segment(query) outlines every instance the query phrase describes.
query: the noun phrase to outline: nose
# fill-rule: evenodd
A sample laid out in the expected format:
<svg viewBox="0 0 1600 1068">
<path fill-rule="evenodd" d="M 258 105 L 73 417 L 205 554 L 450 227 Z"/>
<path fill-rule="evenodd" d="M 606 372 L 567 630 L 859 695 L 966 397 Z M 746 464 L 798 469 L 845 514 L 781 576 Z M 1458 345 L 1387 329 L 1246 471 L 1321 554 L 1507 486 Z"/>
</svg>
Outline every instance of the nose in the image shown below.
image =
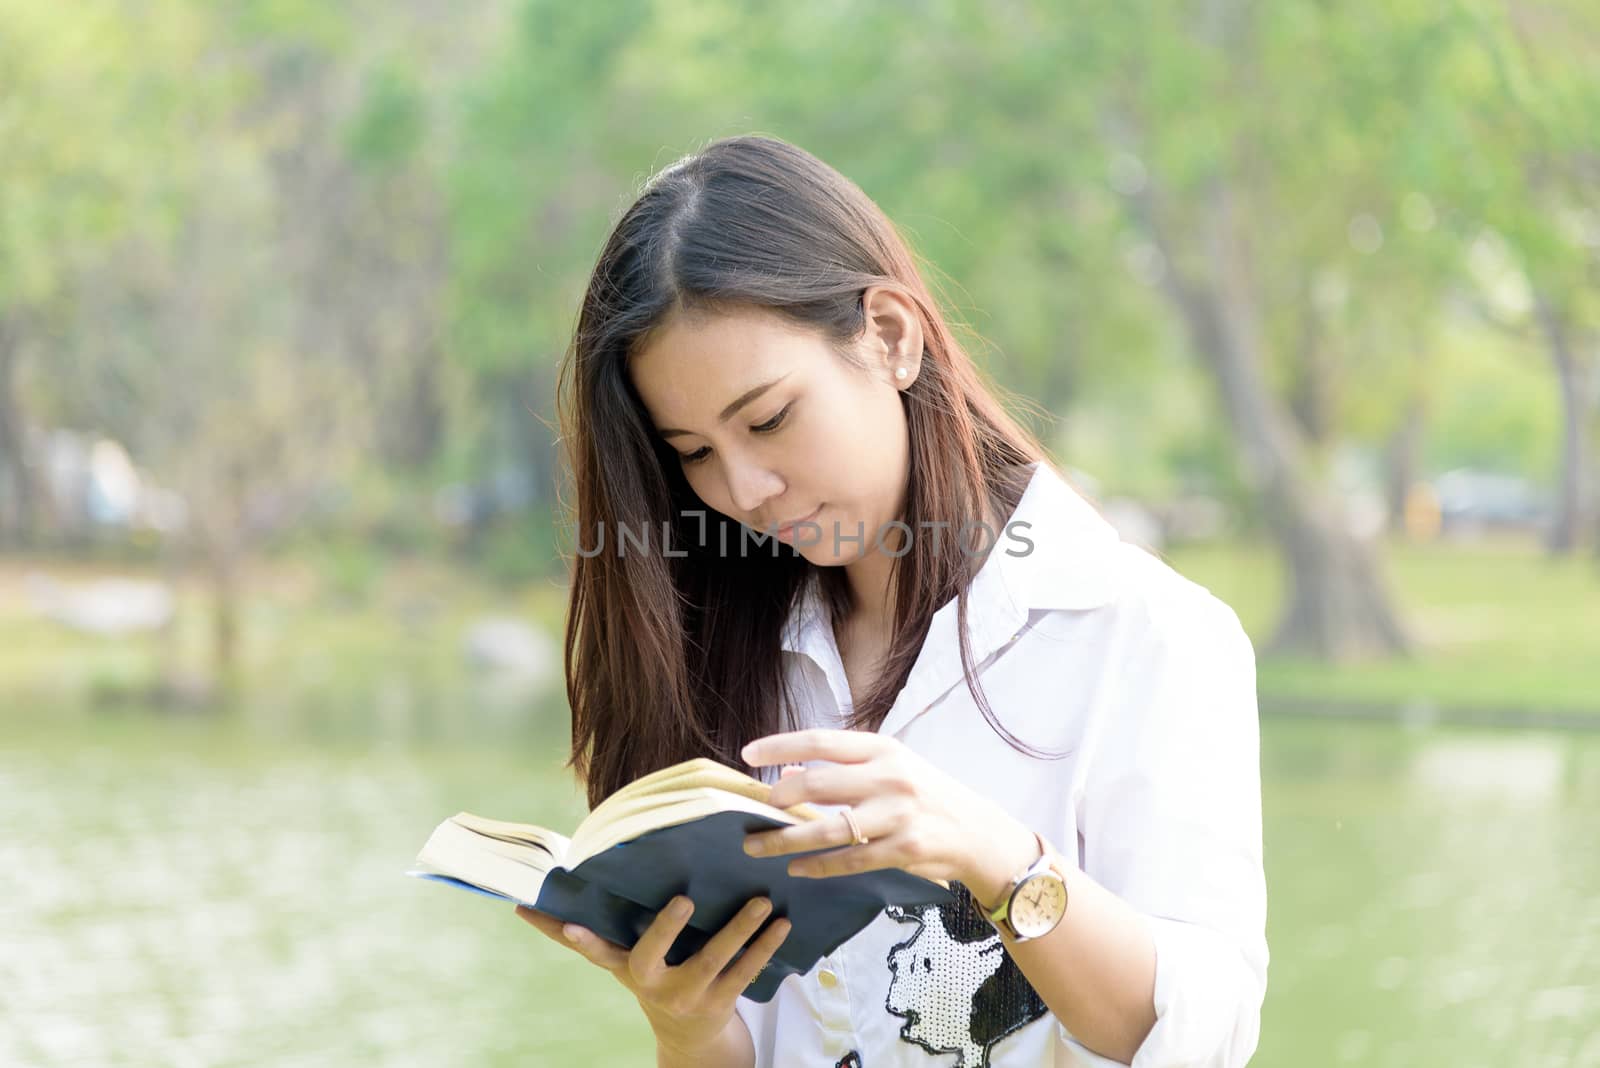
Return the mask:
<svg viewBox="0 0 1600 1068">
<path fill-rule="evenodd" d="M 760 463 L 751 460 L 735 459 L 728 462 L 725 469 L 729 495 L 735 507 L 743 515 L 750 516 L 757 513 L 766 500 L 781 495 L 785 484 L 778 474 Z"/>
</svg>

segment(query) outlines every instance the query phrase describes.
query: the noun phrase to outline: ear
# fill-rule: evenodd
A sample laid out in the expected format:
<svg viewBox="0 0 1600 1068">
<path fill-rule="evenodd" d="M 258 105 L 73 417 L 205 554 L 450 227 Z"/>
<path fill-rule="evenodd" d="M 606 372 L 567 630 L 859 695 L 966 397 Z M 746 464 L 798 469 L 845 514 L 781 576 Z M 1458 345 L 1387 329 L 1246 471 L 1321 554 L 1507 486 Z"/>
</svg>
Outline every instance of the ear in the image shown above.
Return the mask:
<svg viewBox="0 0 1600 1068">
<path fill-rule="evenodd" d="M 923 350 L 923 331 L 916 305 L 901 289 L 875 284 L 863 292 L 862 301 L 865 324 L 863 341 L 867 358 L 895 389 L 904 390 L 916 380 L 920 372 Z M 905 368 L 905 378 L 896 377 L 896 370 Z"/>
</svg>

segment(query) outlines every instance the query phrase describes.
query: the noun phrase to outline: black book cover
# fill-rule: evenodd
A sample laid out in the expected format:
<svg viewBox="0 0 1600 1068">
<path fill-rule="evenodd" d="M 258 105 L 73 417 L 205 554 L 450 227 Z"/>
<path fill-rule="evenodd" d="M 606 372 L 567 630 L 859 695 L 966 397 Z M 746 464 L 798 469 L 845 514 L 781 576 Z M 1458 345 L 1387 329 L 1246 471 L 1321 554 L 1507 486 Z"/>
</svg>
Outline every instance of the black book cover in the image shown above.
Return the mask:
<svg viewBox="0 0 1600 1068">
<path fill-rule="evenodd" d="M 539 910 L 587 928 L 617 944 L 630 948 L 674 895 L 685 894 L 695 903 L 694 913 L 666 955 L 667 964 L 683 963 L 721 929 L 751 897 L 767 896 L 774 906 L 765 923 L 787 916 L 793 925 L 784 943 L 743 995 L 767 1003 L 787 975 L 808 973 L 815 963 L 871 923 L 884 907 L 952 903 L 955 897 L 936 883 L 895 868 L 823 878 L 790 877 L 786 866 L 800 854 L 756 858 L 743 853 L 742 842 L 748 833 L 787 825 L 763 816 L 730 810 L 654 831 L 590 857 L 573 870 L 553 869 L 547 877 L 536 905 Z"/>
</svg>

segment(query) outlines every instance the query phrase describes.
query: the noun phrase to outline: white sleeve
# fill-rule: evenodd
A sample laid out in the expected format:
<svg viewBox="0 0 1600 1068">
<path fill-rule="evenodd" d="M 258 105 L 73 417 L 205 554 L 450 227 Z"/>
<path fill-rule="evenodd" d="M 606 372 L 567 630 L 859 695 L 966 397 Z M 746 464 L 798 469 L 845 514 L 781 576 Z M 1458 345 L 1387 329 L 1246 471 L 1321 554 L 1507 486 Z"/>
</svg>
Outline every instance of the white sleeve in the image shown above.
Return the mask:
<svg viewBox="0 0 1600 1068">
<path fill-rule="evenodd" d="M 1269 957 L 1265 936 L 1266 900 L 1261 821 L 1259 733 L 1254 650 L 1232 609 L 1207 593 L 1203 598 L 1184 598 L 1152 626 L 1152 640 L 1127 667 L 1125 699 L 1109 704 L 1085 783 L 1079 827 L 1084 839 L 1084 871 L 1144 915 L 1156 948 L 1155 1025 L 1131 1061 L 1131 1068 L 1242 1068 L 1257 1048 Z M 1085 1048 L 1058 1024 L 1061 1038 L 1084 1064 L 1099 1068 L 1117 1064 Z"/>
<path fill-rule="evenodd" d="M 776 1024 L 775 1002 L 760 1003 L 741 995 L 735 1001 L 735 1011 L 744 1022 L 750 1034 L 755 1052 L 754 1068 L 771 1068 L 775 1045 L 774 1036 L 770 1032 Z"/>
</svg>

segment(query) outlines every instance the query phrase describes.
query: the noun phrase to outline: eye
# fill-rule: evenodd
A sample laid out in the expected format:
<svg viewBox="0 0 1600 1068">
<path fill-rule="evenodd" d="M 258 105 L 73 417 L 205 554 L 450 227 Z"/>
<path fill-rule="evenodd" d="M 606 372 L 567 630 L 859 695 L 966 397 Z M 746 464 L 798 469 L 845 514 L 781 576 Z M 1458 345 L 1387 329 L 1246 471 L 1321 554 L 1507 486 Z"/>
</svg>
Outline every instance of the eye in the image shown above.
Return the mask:
<svg viewBox="0 0 1600 1068">
<path fill-rule="evenodd" d="M 792 407 L 792 403 L 787 405 L 770 420 L 751 429 L 759 433 L 769 433 L 777 429 L 785 420 L 789 412 Z"/>
<path fill-rule="evenodd" d="M 778 412 L 772 419 L 751 428 L 755 433 L 772 433 L 784 423 L 793 405 L 792 401 Z M 690 454 L 680 454 L 681 460 L 686 464 L 695 464 L 703 461 L 709 454 L 709 448 L 703 447 Z"/>
</svg>

